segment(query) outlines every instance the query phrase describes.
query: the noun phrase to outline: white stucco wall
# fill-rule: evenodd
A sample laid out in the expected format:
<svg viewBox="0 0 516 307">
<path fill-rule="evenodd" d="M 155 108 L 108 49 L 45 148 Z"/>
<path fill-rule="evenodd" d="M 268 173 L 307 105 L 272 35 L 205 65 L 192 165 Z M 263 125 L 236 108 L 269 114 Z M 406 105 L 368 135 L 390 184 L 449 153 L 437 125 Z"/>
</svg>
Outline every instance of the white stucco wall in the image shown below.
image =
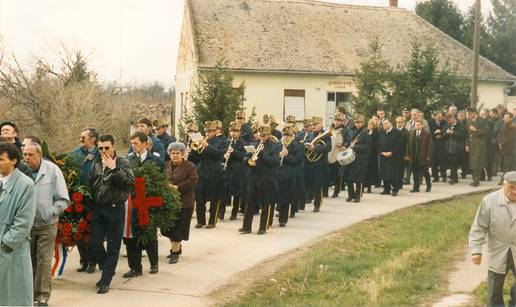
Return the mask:
<svg viewBox="0 0 516 307">
<path fill-rule="evenodd" d="M 260 116 L 264 114 L 272 114 L 282 121 L 284 114 L 284 89 L 297 90 L 305 90 L 305 118 L 309 118 L 313 116 L 318 116 L 325 117 L 327 108 L 327 96 L 328 92 L 345 92 L 356 93 L 357 90 L 351 77 L 347 76 L 324 75 L 302 74 L 268 73 L 233 73 L 235 87 L 244 80 L 246 86 L 245 95 L 245 105 L 249 115 L 253 107 L 256 107 L 256 113 Z"/>
<path fill-rule="evenodd" d="M 181 33 L 180 46 L 177 60 L 175 86 L 176 99 L 173 125 L 177 128 L 183 113 L 184 109 L 190 110 L 192 105 L 191 103 L 191 99 L 197 80 L 197 64 L 192 30 L 191 17 L 189 12 L 187 3 L 185 1 L 185 9 Z"/>
<path fill-rule="evenodd" d="M 479 100 L 479 106 L 483 104 L 483 107 L 488 108 L 493 108 L 500 104 L 505 106 L 506 98 L 505 90 L 509 84 L 504 82 L 496 82 L 480 81 L 478 86 Z"/>
</svg>

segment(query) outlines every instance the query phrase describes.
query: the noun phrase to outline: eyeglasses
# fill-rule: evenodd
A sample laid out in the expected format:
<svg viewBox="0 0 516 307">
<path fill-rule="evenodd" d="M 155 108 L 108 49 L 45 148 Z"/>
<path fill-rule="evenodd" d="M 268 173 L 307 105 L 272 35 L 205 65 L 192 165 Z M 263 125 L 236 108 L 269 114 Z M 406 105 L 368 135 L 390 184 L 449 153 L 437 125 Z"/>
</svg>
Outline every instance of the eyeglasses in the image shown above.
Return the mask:
<svg viewBox="0 0 516 307">
<path fill-rule="evenodd" d="M 111 147 L 107 146 L 105 147 L 98 147 L 99 151 L 106 151 L 111 149 Z"/>
</svg>

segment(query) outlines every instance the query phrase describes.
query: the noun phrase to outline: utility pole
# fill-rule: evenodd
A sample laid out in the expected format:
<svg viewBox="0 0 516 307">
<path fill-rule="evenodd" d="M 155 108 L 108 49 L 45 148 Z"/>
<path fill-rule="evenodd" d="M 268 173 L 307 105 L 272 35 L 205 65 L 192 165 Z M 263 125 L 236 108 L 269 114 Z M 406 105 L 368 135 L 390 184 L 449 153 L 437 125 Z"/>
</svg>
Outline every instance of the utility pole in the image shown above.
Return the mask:
<svg viewBox="0 0 516 307">
<path fill-rule="evenodd" d="M 474 28 L 473 51 L 473 73 L 472 80 L 471 103 L 471 107 L 476 107 L 478 102 L 478 78 L 479 62 L 480 40 L 480 34 L 481 12 L 481 0 L 476 0 L 475 5 L 475 24 Z"/>
</svg>

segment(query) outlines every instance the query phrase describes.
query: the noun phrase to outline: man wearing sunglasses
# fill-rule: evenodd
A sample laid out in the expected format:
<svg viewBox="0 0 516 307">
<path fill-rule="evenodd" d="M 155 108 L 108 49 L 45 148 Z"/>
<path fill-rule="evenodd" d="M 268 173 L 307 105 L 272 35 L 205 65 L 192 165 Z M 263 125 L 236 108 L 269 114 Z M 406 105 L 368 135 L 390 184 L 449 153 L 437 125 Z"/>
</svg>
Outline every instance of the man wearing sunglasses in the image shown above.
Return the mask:
<svg viewBox="0 0 516 307">
<path fill-rule="evenodd" d="M 109 287 L 117 265 L 122 238 L 124 219 L 124 205 L 129 196 L 129 192 L 134 183 L 134 176 L 127 159 L 120 157 L 116 155 L 114 138 L 110 135 L 101 135 L 99 138 L 98 147 L 100 155 L 96 160 L 91 171 L 89 182 L 90 190 L 93 200 L 93 218 L 91 223 L 92 233 L 92 239 L 91 252 L 94 256 L 102 269 L 102 276 L 96 285 L 98 294 L 103 294 L 109 292 Z M 103 239 L 107 238 L 107 251 L 104 253 Z"/>
</svg>

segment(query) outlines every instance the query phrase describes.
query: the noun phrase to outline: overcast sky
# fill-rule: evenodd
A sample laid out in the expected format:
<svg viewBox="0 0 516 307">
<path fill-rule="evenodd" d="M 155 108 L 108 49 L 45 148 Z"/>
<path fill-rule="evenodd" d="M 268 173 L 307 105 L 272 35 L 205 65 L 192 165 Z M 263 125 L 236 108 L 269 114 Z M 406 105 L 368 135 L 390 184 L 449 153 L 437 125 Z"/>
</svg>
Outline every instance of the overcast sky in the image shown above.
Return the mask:
<svg viewBox="0 0 516 307">
<path fill-rule="evenodd" d="M 102 81 L 117 81 L 123 83 L 141 84 L 157 81 L 166 86 L 173 84 L 183 11 L 183 0 L 4 0 L 0 0 L 0 37 L 6 50 L 14 54 L 24 63 L 29 63 L 37 58 L 52 59 L 63 44 L 70 50 L 80 49 L 87 55 L 92 67 L 99 75 Z M 384 6 L 388 5 L 389 0 L 333 0 L 329 2 L 353 4 Z M 399 0 L 399 6 L 413 11 L 417 0 Z M 473 4 L 474 0 L 454 0 L 464 11 Z M 491 9 L 490 0 L 483 0 L 483 10 L 485 14 Z"/>
</svg>

